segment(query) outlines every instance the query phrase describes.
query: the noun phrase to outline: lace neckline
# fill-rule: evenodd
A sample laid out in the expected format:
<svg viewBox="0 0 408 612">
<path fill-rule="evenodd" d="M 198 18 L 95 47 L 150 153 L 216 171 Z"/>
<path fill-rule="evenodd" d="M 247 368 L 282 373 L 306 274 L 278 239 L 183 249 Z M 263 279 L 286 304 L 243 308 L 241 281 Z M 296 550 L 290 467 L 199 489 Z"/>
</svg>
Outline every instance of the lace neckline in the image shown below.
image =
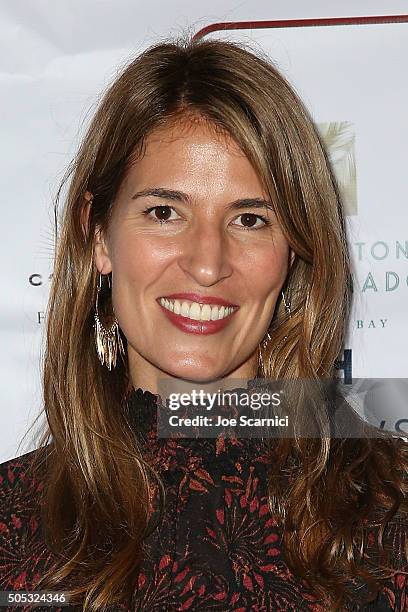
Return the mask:
<svg viewBox="0 0 408 612">
<path fill-rule="evenodd" d="M 131 390 L 126 402 L 126 415 L 133 429 L 137 432 L 146 435 L 150 432 L 156 432 L 157 420 L 157 410 L 162 400 L 159 394 L 155 394 L 148 390 L 140 387 Z M 247 381 L 247 386 L 236 387 L 232 389 L 227 390 L 232 393 L 238 393 L 247 391 L 255 386 L 259 383 L 260 379 L 255 377 Z"/>
</svg>

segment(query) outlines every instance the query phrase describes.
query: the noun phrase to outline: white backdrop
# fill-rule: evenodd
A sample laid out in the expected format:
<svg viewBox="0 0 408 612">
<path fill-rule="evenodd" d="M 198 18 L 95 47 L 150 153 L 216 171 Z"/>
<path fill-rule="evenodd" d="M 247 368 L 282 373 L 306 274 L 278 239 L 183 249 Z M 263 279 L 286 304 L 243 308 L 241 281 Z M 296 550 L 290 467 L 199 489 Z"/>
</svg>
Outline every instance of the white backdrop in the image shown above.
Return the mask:
<svg viewBox="0 0 408 612">
<path fill-rule="evenodd" d="M 400 14 L 408 13 L 408 1 L 320 1 L 254 0 L 250 1 L 208 0 L 203 4 L 184 1 L 76 0 L 16 0 L 0 4 L 0 115 L 2 128 L 0 141 L 2 236 L 0 251 L 3 264 L 0 309 L 0 373 L 1 379 L 0 462 L 36 447 L 29 438 L 20 441 L 42 406 L 39 358 L 43 343 L 44 315 L 53 263 L 54 225 L 52 200 L 64 172 L 102 92 L 120 68 L 142 50 L 158 40 L 220 22 Z M 408 24 L 310 28 L 246 30 L 208 35 L 257 42 L 277 63 L 304 99 L 328 145 L 349 213 L 350 244 L 356 265 L 357 289 L 348 342 L 353 354 L 353 377 L 408 378 L 406 351 L 408 335 L 406 308 L 408 293 L 408 226 L 406 169 L 407 165 L 408 118 L 405 110 L 408 102 Z M 390 423 L 399 416 L 390 409 Z"/>
</svg>

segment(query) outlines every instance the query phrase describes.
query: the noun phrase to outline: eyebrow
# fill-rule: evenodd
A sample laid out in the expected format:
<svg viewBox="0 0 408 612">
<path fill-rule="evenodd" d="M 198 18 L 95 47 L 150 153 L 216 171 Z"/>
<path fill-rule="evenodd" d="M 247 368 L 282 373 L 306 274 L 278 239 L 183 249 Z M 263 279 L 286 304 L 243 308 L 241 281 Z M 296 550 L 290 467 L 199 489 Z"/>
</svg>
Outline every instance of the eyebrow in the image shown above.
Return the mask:
<svg viewBox="0 0 408 612">
<path fill-rule="evenodd" d="M 140 191 L 134 194 L 131 199 L 133 200 L 141 197 L 152 196 L 174 201 L 179 201 L 192 206 L 192 201 L 188 194 L 181 191 L 158 187 L 156 188 L 148 188 Z M 227 209 L 240 209 L 254 207 L 266 207 L 270 209 L 274 212 L 274 208 L 271 202 L 260 197 L 254 198 L 247 198 L 235 200 L 228 205 Z"/>
</svg>

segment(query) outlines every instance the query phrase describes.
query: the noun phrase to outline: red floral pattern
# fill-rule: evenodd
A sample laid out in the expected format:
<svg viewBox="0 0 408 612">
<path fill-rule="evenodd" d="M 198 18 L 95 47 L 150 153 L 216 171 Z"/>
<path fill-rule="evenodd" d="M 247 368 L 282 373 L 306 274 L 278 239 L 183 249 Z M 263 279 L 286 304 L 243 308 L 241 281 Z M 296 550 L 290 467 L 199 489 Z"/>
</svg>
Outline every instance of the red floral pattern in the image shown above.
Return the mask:
<svg viewBox="0 0 408 612">
<path fill-rule="evenodd" d="M 139 388 L 133 392 L 127 405 L 129 417 L 149 459 L 160 473 L 165 486 L 166 496 L 163 519 L 158 528 L 145 540 L 143 565 L 137 576 L 131 606 L 113 606 L 112 610 L 133 610 L 142 612 L 201 611 L 265 612 L 269 611 L 326 612 L 326 608 L 311 592 L 306 582 L 293 575 L 285 562 L 281 529 L 268 509 L 266 485 L 267 453 L 264 441 L 253 439 L 160 439 L 156 433 L 156 396 Z M 42 482 L 27 477 L 25 472 L 32 453 L 28 453 L 0 465 L 0 590 L 35 590 L 35 583 L 53 559 L 42 538 L 40 513 L 35 501 L 42 488 Z M 350 603 L 343 610 L 392 611 L 399 612 L 408 610 L 408 580 L 405 574 L 399 573 L 387 583 L 375 601 L 365 607 Z M 406 541 L 407 526 L 402 523 L 393 535 L 396 555 L 401 555 Z M 32 608 L 36 610 L 68 610 L 79 609 L 71 606 L 62 608 Z"/>
</svg>

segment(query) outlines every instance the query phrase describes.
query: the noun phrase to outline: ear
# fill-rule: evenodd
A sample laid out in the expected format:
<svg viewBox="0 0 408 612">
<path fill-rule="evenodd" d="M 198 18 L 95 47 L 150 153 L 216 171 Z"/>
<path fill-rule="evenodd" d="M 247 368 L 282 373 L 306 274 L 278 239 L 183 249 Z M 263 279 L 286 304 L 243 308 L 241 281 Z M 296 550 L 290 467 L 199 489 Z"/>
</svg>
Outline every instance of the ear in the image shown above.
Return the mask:
<svg viewBox="0 0 408 612">
<path fill-rule="evenodd" d="M 103 232 L 98 225 L 95 230 L 94 239 L 94 261 L 96 266 L 98 270 L 101 274 L 109 274 L 112 270 L 112 266 L 111 261 L 109 255 L 109 251 L 106 238 Z"/>
<path fill-rule="evenodd" d="M 99 226 L 97 226 L 94 235 L 94 261 L 98 270 L 102 274 L 107 274 L 111 272 L 112 268 L 109 257 L 109 253 L 105 238 L 102 231 Z M 80 215 L 81 224 L 85 240 L 87 240 L 89 233 L 89 219 L 92 203 L 94 196 L 90 191 L 85 191 L 83 198 L 83 203 Z"/>
</svg>

